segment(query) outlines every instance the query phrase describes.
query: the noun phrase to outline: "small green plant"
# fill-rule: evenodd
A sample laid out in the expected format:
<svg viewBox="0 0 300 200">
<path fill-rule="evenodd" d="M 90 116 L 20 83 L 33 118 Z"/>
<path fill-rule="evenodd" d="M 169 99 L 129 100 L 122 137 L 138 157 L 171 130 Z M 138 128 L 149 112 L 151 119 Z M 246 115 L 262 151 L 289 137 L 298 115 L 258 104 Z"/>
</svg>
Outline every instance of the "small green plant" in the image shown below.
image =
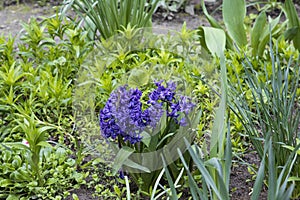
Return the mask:
<svg viewBox="0 0 300 200">
<path fill-rule="evenodd" d="M 158 0 L 152 1 L 148 4 L 146 0 L 137 0 L 133 2 L 132 0 L 123 0 L 119 1 L 115 0 L 85 0 L 81 1 L 77 0 L 64 0 L 64 6 L 61 12 L 64 15 L 68 9 L 73 8 L 80 17 L 79 26 L 83 24 L 85 30 L 89 31 L 88 32 L 89 39 L 93 41 L 98 40 L 110 38 L 123 28 L 128 26 L 129 24 L 133 27 L 137 28 L 146 27 L 151 27 L 152 14 L 155 12 L 157 6 Z"/>
</svg>

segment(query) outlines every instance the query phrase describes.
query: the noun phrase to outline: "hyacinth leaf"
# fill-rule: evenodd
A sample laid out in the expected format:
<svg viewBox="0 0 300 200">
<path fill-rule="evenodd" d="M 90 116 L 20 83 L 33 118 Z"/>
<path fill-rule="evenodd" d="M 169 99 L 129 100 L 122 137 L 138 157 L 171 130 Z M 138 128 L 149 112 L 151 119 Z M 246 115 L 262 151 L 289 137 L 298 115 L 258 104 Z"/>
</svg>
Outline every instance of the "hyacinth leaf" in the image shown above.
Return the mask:
<svg viewBox="0 0 300 200">
<path fill-rule="evenodd" d="M 175 132 L 171 132 L 173 133 L 169 133 L 162 138 L 157 145 L 157 149 L 161 144 L 167 143 L 165 141 L 169 138 L 171 137 L 171 139 L 173 135 L 174 137 Z"/>
<path fill-rule="evenodd" d="M 236 44 L 241 47 L 247 45 L 247 41 L 246 32 L 244 26 L 244 19 L 246 15 L 246 9 L 245 0 L 224 0 L 223 3 L 223 18 L 224 22 L 229 34 L 233 39 Z"/>
<path fill-rule="evenodd" d="M 147 172 L 145 173 L 150 173 L 151 171 L 147 168 L 143 166 L 138 164 L 138 163 L 131 161 L 133 160 L 127 159 L 124 163 L 124 165 L 134 169 L 136 169 L 140 171 Z"/>
<path fill-rule="evenodd" d="M 113 175 L 116 175 L 119 170 L 121 169 L 122 165 L 126 162 L 129 157 L 134 151 L 135 150 L 126 146 L 125 146 L 121 148 L 118 152 L 114 161 L 113 168 Z"/>
<path fill-rule="evenodd" d="M 151 141 L 151 137 L 150 134 L 146 133 L 148 132 L 143 131 L 141 134 L 142 140 L 141 140 L 148 148 L 149 146 Z"/>
<path fill-rule="evenodd" d="M 139 87 L 145 85 L 148 83 L 150 76 L 150 75 L 148 71 L 139 69 L 135 69 L 134 71 L 133 69 L 129 76 L 128 81 L 129 88 L 130 87 L 134 88 Z"/>
</svg>

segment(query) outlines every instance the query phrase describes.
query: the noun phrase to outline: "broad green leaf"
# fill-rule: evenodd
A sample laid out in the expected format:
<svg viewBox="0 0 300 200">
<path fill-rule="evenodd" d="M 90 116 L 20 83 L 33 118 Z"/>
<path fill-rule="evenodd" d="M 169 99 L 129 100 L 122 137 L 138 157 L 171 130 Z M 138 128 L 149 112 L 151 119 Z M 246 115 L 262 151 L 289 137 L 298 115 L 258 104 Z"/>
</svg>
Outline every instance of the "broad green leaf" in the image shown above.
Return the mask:
<svg viewBox="0 0 300 200">
<path fill-rule="evenodd" d="M 287 19 L 288 19 L 289 26 L 290 28 L 292 27 L 296 27 L 300 26 L 300 23 L 299 18 L 297 13 L 296 8 L 293 2 L 291 1 L 293 0 L 286 0 L 284 4 L 284 8 L 283 6 Z"/>
<path fill-rule="evenodd" d="M 300 22 L 298 14 L 296 10 L 296 8 L 294 4 L 291 0 L 286 0 L 284 4 L 284 11 L 286 16 L 288 20 L 289 29 L 290 28 L 298 28 L 295 37 L 293 38 L 293 42 L 296 49 L 300 50 Z"/>
<path fill-rule="evenodd" d="M 296 36 L 299 31 L 299 27 L 295 27 L 287 29 L 284 33 L 284 38 L 287 40 L 291 40 L 296 37 Z"/>
<path fill-rule="evenodd" d="M 237 44 L 238 46 L 242 47 L 246 45 L 247 44 L 247 40 L 246 33 L 244 26 L 244 19 L 246 15 L 246 9 L 245 0 L 223 0 L 223 18 L 224 22 L 229 34 Z"/>
<path fill-rule="evenodd" d="M 263 30 L 266 28 L 267 21 L 267 17 L 265 12 L 264 11 L 260 13 L 256 19 L 254 24 L 253 27 L 251 34 L 251 41 L 252 55 L 257 55 L 258 50 L 258 46 L 261 40 Z"/>
<path fill-rule="evenodd" d="M 137 69 L 133 69 L 128 79 L 128 83 L 129 87 L 133 87 L 133 88 L 142 86 L 148 83 L 150 76 L 149 72 L 146 71 L 148 70 Z"/>
<path fill-rule="evenodd" d="M 211 138 L 210 156 L 213 157 L 223 158 L 223 156 L 225 152 L 225 131 L 226 133 L 225 126 L 226 113 L 227 103 L 227 75 L 225 61 L 225 57 L 223 53 L 220 55 L 221 75 L 221 98 L 219 106 L 216 111 L 215 119 L 213 124 Z"/>
<path fill-rule="evenodd" d="M 202 29 L 204 33 L 204 35 L 205 43 L 208 49 L 213 55 L 217 55 L 219 58 L 223 53 L 225 49 L 226 39 L 226 37 L 224 31 L 221 29 L 209 27 L 200 27 L 200 29 Z"/>
<path fill-rule="evenodd" d="M 125 146 L 121 148 L 118 152 L 114 161 L 113 168 L 113 175 L 117 175 L 115 174 L 120 170 L 122 166 L 133 152 L 134 152 L 134 150 L 128 147 Z"/>
</svg>

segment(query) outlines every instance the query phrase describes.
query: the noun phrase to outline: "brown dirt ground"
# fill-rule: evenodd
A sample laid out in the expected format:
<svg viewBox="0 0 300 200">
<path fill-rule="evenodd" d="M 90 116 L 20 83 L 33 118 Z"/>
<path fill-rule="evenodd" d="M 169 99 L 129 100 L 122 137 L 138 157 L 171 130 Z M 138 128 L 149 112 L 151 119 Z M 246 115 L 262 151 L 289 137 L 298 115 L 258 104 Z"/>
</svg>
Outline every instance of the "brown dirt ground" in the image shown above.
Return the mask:
<svg viewBox="0 0 300 200">
<path fill-rule="evenodd" d="M 43 17 L 49 17 L 55 13 L 55 8 L 51 7 L 40 7 L 35 5 L 29 4 L 23 4 L 19 5 L 15 5 L 7 7 L 0 11 L 0 35 L 4 34 L 6 36 L 10 34 L 14 36 L 18 35 L 22 27 L 20 23 L 27 22 L 32 16 L 42 21 Z M 181 29 L 183 22 L 186 22 L 188 28 L 195 29 L 200 26 L 208 24 L 203 15 L 199 11 L 194 12 L 201 15 L 196 15 L 192 16 L 188 14 L 184 13 L 178 13 L 174 15 L 169 16 L 163 19 L 161 13 L 155 14 L 153 24 L 153 28 L 161 31 L 164 30 L 175 30 L 179 31 Z M 250 175 L 247 169 L 247 165 L 237 162 L 233 165 L 232 170 L 231 179 L 230 183 L 231 187 L 231 199 L 236 200 L 245 200 L 250 199 L 250 195 L 253 184 L 252 175 Z M 80 200 L 85 200 L 96 199 L 92 197 L 92 191 L 84 187 L 75 191 L 77 194 Z M 243 156 L 243 160 L 247 163 L 252 164 L 259 165 L 259 159 L 257 155 L 253 153 L 250 153 Z M 220 3 L 218 4 L 213 4 L 207 6 L 210 11 L 217 11 L 213 14 L 217 19 L 221 19 L 221 13 L 218 9 Z M 261 199 L 266 199 L 266 190 L 263 190 L 261 197 Z M 298 4 L 296 8 L 300 7 Z M 72 199 L 71 197 L 66 199 Z"/>
</svg>

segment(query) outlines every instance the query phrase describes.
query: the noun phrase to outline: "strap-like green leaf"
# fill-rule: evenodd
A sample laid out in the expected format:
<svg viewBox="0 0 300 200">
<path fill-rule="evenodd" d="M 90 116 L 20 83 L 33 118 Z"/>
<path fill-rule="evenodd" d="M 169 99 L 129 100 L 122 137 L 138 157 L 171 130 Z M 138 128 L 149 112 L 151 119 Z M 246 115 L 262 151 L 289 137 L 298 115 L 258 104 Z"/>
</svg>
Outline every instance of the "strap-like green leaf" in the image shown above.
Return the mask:
<svg viewBox="0 0 300 200">
<path fill-rule="evenodd" d="M 247 44 L 247 40 L 246 33 L 244 26 L 244 19 L 246 15 L 246 11 L 245 0 L 223 0 L 223 18 L 224 22 L 229 34 L 237 45 L 241 47 L 246 45 Z"/>
</svg>

